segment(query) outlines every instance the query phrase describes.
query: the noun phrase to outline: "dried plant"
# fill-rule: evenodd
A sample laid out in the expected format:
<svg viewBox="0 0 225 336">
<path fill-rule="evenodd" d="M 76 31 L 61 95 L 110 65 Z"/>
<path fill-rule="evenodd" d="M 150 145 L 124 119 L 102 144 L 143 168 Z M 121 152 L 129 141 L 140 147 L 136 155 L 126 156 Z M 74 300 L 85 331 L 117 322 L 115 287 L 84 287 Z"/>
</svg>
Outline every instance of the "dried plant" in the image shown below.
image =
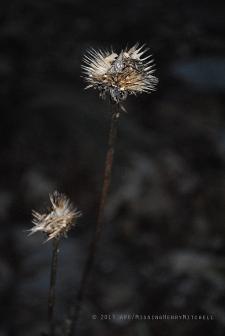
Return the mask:
<svg viewBox="0 0 225 336">
<path fill-rule="evenodd" d="M 94 263 L 97 245 L 102 231 L 103 223 L 103 213 L 110 185 L 115 143 L 117 132 L 118 121 L 121 110 L 126 111 L 122 103 L 130 95 L 134 95 L 142 93 L 149 93 L 155 90 L 158 79 L 153 75 L 154 71 L 154 62 L 151 55 L 141 57 L 148 51 L 143 46 L 139 47 L 136 43 L 132 48 L 123 50 L 119 53 L 115 53 L 113 50 L 109 51 L 105 51 L 90 49 L 84 57 L 84 63 L 82 67 L 85 80 L 88 84 L 86 88 L 95 88 L 99 93 L 100 97 L 104 99 L 108 97 L 112 104 L 111 124 L 109 133 L 108 148 L 106 155 L 104 176 L 100 202 L 94 236 L 92 241 L 82 277 L 81 283 L 75 303 L 72 307 L 70 313 L 66 326 L 66 336 L 72 336 L 76 325 L 91 270 Z"/>
<path fill-rule="evenodd" d="M 132 48 L 123 50 L 118 54 L 113 51 L 105 51 L 90 49 L 84 57 L 84 65 L 82 65 L 85 80 L 88 84 L 86 88 L 93 88 L 98 90 L 101 98 L 105 99 L 108 95 L 111 101 L 122 106 L 121 103 L 126 99 L 128 95 L 135 95 L 141 93 L 149 93 L 155 90 L 156 84 L 158 83 L 158 79 L 153 74 L 155 70 L 154 67 L 154 61 L 151 54 L 143 58 L 144 54 L 148 51 L 144 45 L 140 47 L 136 43 Z"/>
<path fill-rule="evenodd" d="M 55 302 L 55 291 L 57 270 L 58 260 L 59 242 L 61 237 L 66 237 L 68 232 L 75 224 L 78 217 L 81 216 L 81 212 L 77 211 L 72 205 L 69 200 L 65 195 L 55 191 L 50 197 L 51 207 L 47 213 L 41 214 L 33 210 L 33 221 L 34 226 L 30 230 L 30 235 L 38 232 L 42 232 L 48 236 L 46 241 L 53 240 L 53 248 L 51 264 L 50 285 L 49 289 L 48 304 L 48 317 L 49 323 L 50 335 L 54 335 L 54 323 L 53 318 Z"/>
<path fill-rule="evenodd" d="M 67 233 L 76 222 L 76 218 L 80 216 L 81 213 L 75 209 L 73 207 L 68 198 L 63 194 L 58 193 L 60 192 L 55 191 L 51 196 L 50 194 L 51 208 L 48 213 L 41 214 L 33 210 L 33 221 L 34 227 L 30 231 L 30 235 L 40 231 L 47 235 L 47 241 L 55 238 L 59 238 L 63 236 L 66 237 Z"/>
</svg>

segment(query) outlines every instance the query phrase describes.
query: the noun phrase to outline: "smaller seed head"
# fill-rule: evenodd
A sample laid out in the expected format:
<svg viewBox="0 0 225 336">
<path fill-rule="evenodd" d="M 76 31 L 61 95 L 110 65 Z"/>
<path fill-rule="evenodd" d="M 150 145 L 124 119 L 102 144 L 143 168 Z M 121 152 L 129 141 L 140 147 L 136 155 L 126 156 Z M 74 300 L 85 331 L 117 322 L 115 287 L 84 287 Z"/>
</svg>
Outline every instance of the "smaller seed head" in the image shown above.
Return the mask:
<svg viewBox="0 0 225 336">
<path fill-rule="evenodd" d="M 70 201 L 65 195 L 56 191 L 50 195 L 50 199 L 51 205 L 50 209 L 48 213 L 41 214 L 35 211 L 32 212 L 33 216 L 32 224 L 33 222 L 34 226 L 29 230 L 31 235 L 40 231 L 46 234 L 48 238 L 47 241 L 55 238 L 59 238 L 63 236 L 66 237 L 68 232 L 76 223 L 77 218 L 81 216 L 81 212 L 76 210 L 72 205 Z"/>
</svg>

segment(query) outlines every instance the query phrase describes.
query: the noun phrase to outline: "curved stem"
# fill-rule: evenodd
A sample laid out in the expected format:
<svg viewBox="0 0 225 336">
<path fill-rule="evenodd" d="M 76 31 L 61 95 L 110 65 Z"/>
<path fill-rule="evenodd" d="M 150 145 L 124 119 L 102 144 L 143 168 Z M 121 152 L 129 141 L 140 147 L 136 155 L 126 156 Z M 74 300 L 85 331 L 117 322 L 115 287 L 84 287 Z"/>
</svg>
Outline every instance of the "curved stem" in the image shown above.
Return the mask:
<svg viewBox="0 0 225 336">
<path fill-rule="evenodd" d="M 76 302 L 74 306 L 72 306 L 69 317 L 69 320 L 67 320 L 66 333 L 67 336 L 72 336 L 76 327 L 85 293 L 90 274 L 94 263 L 97 247 L 101 234 L 103 227 L 103 214 L 109 190 L 111 180 L 111 176 L 115 146 L 119 116 L 119 112 L 116 105 L 112 105 L 112 109 L 111 122 L 108 141 L 108 147 L 106 155 L 103 182 L 100 201 L 98 213 L 97 217 L 97 221 L 95 229 L 94 236 L 91 243 L 89 252 L 84 269 L 79 290 L 78 291 Z"/>
</svg>

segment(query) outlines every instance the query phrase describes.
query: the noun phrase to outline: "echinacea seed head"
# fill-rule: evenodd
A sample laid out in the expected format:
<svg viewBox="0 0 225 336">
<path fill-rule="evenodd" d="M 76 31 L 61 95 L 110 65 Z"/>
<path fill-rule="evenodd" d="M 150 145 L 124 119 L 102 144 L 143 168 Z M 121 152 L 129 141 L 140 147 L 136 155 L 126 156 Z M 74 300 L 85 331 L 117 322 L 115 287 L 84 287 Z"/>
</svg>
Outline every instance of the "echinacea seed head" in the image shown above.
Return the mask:
<svg viewBox="0 0 225 336">
<path fill-rule="evenodd" d="M 132 48 L 123 50 L 118 54 L 113 51 L 105 51 L 90 49 L 84 57 L 82 68 L 85 80 L 88 84 L 86 88 L 93 88 L 98 90 L 100 97 L 104 99 L 108 96 L 113 103 L 119 104 L 126 99 L 128 95 L 135 95 L 139 93 L 149 93 L 155 90 L 158 80 L 153 74 L 155 70 L 154 67 L 154 62 L 151 55 L 144 57 L 142 56 L 148 51 L 143 46 L 139 47 L 137 43 Z"/>
<path fill-rule="evenodd" d="M 47 241 L 56 238 L 60 238 L 67 235 L 67 233 L 76 223 L 77 218 L 81 216 L 81 212 L 76 210 L 72 205 L 70 201 L 65 195 L 55 191 L 50 197 L 51 207 L 48 213 L 41 214 L 33 210 L 33 218 L 32 223 L 35 225 L 29 230 L 31 235 L 39 231 L 47 234 Z"/>
</svg>

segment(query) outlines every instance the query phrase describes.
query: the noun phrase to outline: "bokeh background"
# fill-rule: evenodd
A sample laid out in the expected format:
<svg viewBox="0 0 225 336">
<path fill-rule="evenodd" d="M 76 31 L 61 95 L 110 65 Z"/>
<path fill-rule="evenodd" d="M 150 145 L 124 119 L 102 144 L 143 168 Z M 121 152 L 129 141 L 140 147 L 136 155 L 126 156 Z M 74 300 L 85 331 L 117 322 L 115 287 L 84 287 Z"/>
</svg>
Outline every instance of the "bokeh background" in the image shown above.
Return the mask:
<svg viewBox="0 0 225 336">
<path fill-rule="evenodd" d="M 0 135 L 0 220 L 1 224 L 0 245 L 0 336 L 35 336 L 46 330 L 47 297 L 51 243 L 43 244 L 44 236 L 38 234 L 28 238 L 26 230 L 31 227 L 31 209 L 41 210 L 49 205 L 48 194 L 56 189 L 66 193 L 84 214 L 76 227 L 61 244 L 57 288 L 56 318 L 59 326 L 64 320 L 73 296 L 79 286 L 81 274 L 94 228 L 100 193 L 110 118 L 110 106 L 99 99 L 96 92 L 85 91 L 80 69 L 82 55 L 88 47 L 105 48 L 113 46 L 116 51 L 138 41 L 148 45 L 155 57 L 160 82 L 156 93 L 128 99 L 126 106 L 128 113 L 121 115 L 111 190 L 105 214 L 105 228 L 79 322 L 77 335 L 119 336 L 198 335 L 224 336 L 225 328 L 225 173 L 225 134 L 224 95 L 225 85 L 224 2 L 209 1 L 153 0 L 128 1 L 44 0 L 13 0 L 1 2 L 0 53 L 0 96 L 1 112 Z M 206 314 L 214 316 L 212 321 L 144 321 L 99 320 L 100 315 L 113 313 L 162 314 Z M 92 320 L 92 314 L 96 314 L 98 319 Z"/>
</svg>

